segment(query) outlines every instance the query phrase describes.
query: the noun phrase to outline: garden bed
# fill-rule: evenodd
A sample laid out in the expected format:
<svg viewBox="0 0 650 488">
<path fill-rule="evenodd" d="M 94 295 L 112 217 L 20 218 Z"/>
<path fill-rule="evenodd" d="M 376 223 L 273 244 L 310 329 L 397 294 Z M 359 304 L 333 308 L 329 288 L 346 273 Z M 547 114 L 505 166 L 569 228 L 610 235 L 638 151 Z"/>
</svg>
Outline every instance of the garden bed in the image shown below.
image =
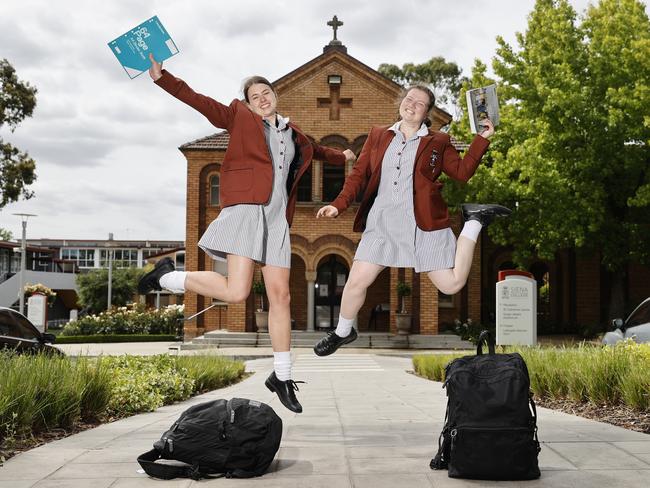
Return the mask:
<svg viewBox="0 0 650 488">
<path fill-rule="evenodd" d="M 0 463 L 17 452 L 55 438 L 63 437 L 100 423 L 109 422 L 138 413 L 152 411 L 163 405 L 185 400 L 193 395 L 225 387 L 242 379 L 245 374 L 245 367 L 242 361 L 235 361 L 217 356 L 123 356 L 92 358 L 51 357 L 44 355 L 22 356 L 4 352 L 0 355 Z"/>
<path fill-rule="evenodd" d="M 550 408 L 646 433 L 650 433 L 650 351 L 650 344 L 636 344 L 630 340 L 613 347 L 607 347 L 584 344 L 574 347 L 498 348 L 498 352 L 519 352 L 527 363 L 531 381 L 531 389 L 539 406 Z M 455 358 L 466 354 L 447 355 L 417 355 L 412 359 L 416 374 L 435 381 L 444 381 L 444 369 L 448 362 Z"/>
</svg>

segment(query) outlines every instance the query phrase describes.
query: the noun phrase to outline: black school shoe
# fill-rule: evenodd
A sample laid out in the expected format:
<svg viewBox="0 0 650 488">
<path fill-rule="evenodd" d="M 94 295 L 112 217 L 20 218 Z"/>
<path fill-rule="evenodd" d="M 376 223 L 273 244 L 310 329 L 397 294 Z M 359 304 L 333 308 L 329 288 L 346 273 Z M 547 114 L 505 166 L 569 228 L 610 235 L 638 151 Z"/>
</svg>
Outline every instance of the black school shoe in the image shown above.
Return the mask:
<svg viewBox="0 0 650 488">
<path fill-rule="evenodd" d="M 298 387 L 295 383 L 305 383 L 301 381 L 296 382 L 292 380 L 283 381 L 279 380 L 274 372 L 272 372 L 265 382 L 266 387 L 271 391 L 276 393 L 282 404 L 288 409 L 297 413 L 302 413 L 302 407 L 295 394 L 295 391 L 299 391 Z"/>
<path fill-rule="evenodd" d="M 484 227 L 488 225 L 493 221 L 495 217 L 502 216 L 508 216 L 513 212 L 507 207 L 495 204 L 461 204 L 463 221 L 465 222 L 469 220 L 477 220 Z"/>
<path fill-rule="evenodd" d="M 175 270 L 174 264 L 171 258 L 167 257 L 160 260 L 155 264 L 155 268 L 140 279 L 138 283 L 138 294 L 145 294 L 151 291 L 161 291 L 162 289 L 159 282 L 160 278 L 164 275 Z"/>
<path fill-rule="evenodd" d="M 333 331 L 329 332 L 327 336 L 323 337 L 313 348 L 316 355 L 321 356 L 327 356 L 332 354 L 341 346 L 352 342 L 357 339 L 358 335 L 354 327 L 352 328 L 350 334 L 345 337 L 340 337 Z"/>
</svg>

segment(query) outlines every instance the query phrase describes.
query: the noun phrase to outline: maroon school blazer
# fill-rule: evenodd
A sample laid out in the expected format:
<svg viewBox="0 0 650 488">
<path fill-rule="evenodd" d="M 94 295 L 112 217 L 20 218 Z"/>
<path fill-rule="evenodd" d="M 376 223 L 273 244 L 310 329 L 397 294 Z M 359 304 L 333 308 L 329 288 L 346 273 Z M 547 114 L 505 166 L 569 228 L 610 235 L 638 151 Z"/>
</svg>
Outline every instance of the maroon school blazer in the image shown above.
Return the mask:
<svg viewBox="0 0 650 488">
<path fill-rule="evenodd" d="M 252 204 L 265 204 L 270 200 L 273 181 L 273 167 L 265 137 L 262 117 L 256 114 L 243 102 L 237 99 L 233 100 L 229 106 L 224 105 L 211 98 L 195 92 L 182 80 L 163 70 L 163 74 L 155 83 L 169 93 L 201 113 L 216 127 L 226 129 L 231 137 L 222 164 L 220 179 L 220 199 L 222 207 L 245 203 Z M 299 180 L 309 168 L 313 158 L 341 166 L 345 164 L 345 156 L 341 151 L 319 145 L 311 141 L 294 123 L 287 124 L 292 128 L 296 154 L 291 164 L 287 184 L 288 202 L 286 212 L 287 221 L 291 226 L 297 199 L 297 189 Z"/>
<path fill-rule="evenodd" d="M 462 159 L 452 144 L 449 135 L 442 132 L 430 130 L 428 135 L 421 138 L 416 154 L 413 178 L 413 196 L 415 219 L 419 228 L 425 231 L 437 230 L 449 227 L 448 207 L 441 194 L 443 184 L 437 180 L 442 172 L 454 179 L 466 182 L 473 175 L 489 145 L 489 141 L 481 136 L 477 135 Z M 338 196 L 331 204 L 337 208 L 340 214 L 350 205 L 360 190 L 365 188 L 363 198 L 355 218 L 353 230 L 361 233 L 365 228 L 367 217 L 377 195 L 380 180 L 383 157 L 394 135 L 393 131 L 388 130 L 390 126 L 372 128 L 359 157 L 351 173 L 347 176 L 343 188 Z"/>
</svg>

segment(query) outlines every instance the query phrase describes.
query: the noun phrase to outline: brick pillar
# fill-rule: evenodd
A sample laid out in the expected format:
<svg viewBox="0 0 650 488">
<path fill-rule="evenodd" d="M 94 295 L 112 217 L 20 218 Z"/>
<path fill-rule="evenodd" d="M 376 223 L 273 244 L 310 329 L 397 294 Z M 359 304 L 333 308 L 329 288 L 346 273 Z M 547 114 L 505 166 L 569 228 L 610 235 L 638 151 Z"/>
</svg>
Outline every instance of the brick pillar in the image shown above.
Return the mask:
<svg viewBox="0 0 650 488">
<path fill-rule="evenodd" d="M 426 274 L 420 274 L 420 334 L 427 335 L 438 335 L 438 291 Z"/>
<path fill-rule="evenodd" d="M 228 331 L 233 332 L 245 332 L 246 328 L 245 319 L 246 321 L 246 304 L 244 301 L 243 303 L 233 304 L 229 304 L 227 308 L 227 319 Z"/>
<path fill-rule="evenodd" d="M 322 169 L 322 162 L 314 160 L 312 163 L 312 200 L 316 202 L 322 202 Z"/>
<path fill-rule="evenodd" d="M 474 252 L 472 265 L 471 267 L 467 284 L 467 296 L 468 300 L 467 305 L 468 309 L 467 310 L 468 317 L 475 323 L 479 323 L 481 318 L 481 239 L 478 239 Z"/>
<path fill-rule="evenodd" d="M 398 268 L 390 268 L 390 281 L 389 285 L 390 289 L 390 325 L 389 330 L 391 334 L 397 334 L 396 321 L 396 312 L 399 308 L 399 301 L 397 296 L 396 287 L 398 280 Z"/>
<path fill-rule="evenodd" d="M 185 304 L 184 313 L 185 317 L 189 317 L 193 315 L 198 311 L 197 304 L 198 294 L 191 292 L 185 292 L 184 297 L 184 306 Z M 184 341 L 190 341 L 196 337 L 203 334 L 203 329 L 197 328 L 197 322 L 196 318 L 192 320 L 184 323 Z"/>
</svg>

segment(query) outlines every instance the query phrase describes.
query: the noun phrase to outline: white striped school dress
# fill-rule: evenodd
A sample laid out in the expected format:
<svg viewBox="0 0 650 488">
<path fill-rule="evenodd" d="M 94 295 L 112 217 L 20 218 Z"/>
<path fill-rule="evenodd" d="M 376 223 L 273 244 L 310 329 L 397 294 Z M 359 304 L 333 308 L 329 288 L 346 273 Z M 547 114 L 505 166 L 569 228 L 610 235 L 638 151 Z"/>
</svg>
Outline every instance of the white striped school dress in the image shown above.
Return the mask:
<svg viewBox="0 0 650 488">
<path fill-rule="evenodd" d="M 414 214 L 413 191 L 413 175 L 416 153 L 421 137 L 428 134 L 428 128 L 423 124 L 416 134 L 407 140 L 399 130 L 400 121 L 389 128 L 396 133 L 385 153 L 382 163 L 380 183 L 377 196 L 368 215 L 365 229 L 355 255 L 354 259 L 387 267 L 414 268 L 416 272 L 424 272 L 454 268 L 456 239 L 450 228 L 431 231 L 424 231 L 417 227 Z"/>
<path fill-rule="evenodd" d="M 219 215 L 210 225 L 197 244 L 212 258 L 225 258 L 229 254 L 247 257 L 262 264 L 290 268 L 291 256 L 291 249 L 288 223 L 286 219 L 286 209 L 288 198 L 286 184 L 290 164 L 295 154 L 295 147 L 292 136 L 293 131 L 287 124 L 290 120 L 277 115 L 278 125 L 274 127 L 264 121 L 265 136 L 274 168 L 273 188 L 270 201 L 266 205 L 252 204 L 239 204 L 223 208 Z"/>
</svg>

